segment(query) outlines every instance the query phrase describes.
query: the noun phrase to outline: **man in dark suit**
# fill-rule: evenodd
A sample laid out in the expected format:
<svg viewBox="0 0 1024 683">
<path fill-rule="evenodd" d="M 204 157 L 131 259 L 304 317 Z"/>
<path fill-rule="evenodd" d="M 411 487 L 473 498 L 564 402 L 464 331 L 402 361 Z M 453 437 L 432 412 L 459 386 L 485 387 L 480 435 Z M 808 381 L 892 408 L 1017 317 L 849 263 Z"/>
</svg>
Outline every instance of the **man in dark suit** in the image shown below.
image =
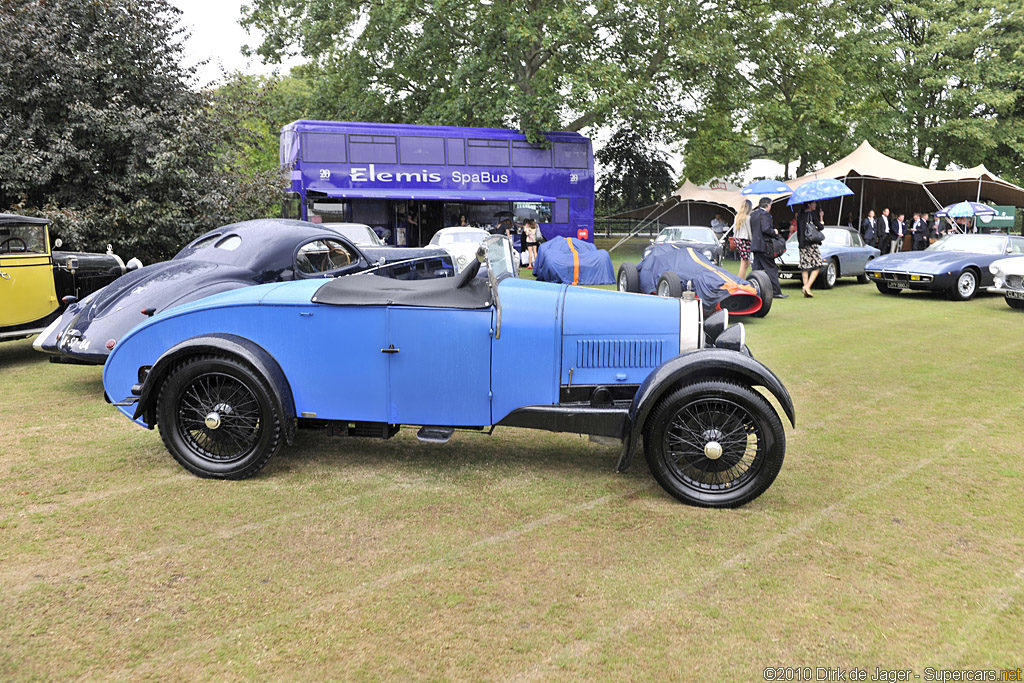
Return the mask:
<svg viewBox="0 0 1024 683">
<path fill-rule="evenodd" d="M 874 248 L 877 244 L 878 228 L 875 217 L 875 213 L 873 210 L 869 210 L 868 217 L 863 220 L 861 227 L 861 231 L 865 242 Z"/>
<path fill-rule="evenodd" d="M 927 214 L 915 213 L 913 222 L 910 227 L 911 245 L 911 249 L 915 251 L 925 249 L 928 245 L 928 240 L 926 230 L 926 224 Z"/>
<path fill-rule="evenodd" d="M 890 212 L 888 207 L 883 209 L 882 214 L 878 220 L 878 247 L 882 254 L 890 253 L 891 244 L 893 235 L 892 230 L 892 220 L 890 216 Z"/>
<path fill-rule="evenodd" d="M 893 242 L 890 251 L 891 254 L 902 250 L 906 226 L 904 215 L 901 213 L 897 215 L 892 227 L 893 233 Z"/>
<path fill-rule="evenodd" d="M 766 197 L 762 197 L 758 203 L 758 207 L 750 214 L 751 248 L 754 270 L 763 270 L 772 282 L 773 298 L 782 299 L 789 297 L 781 291 L 775 258 L 771 252 L 768 240 L 779 233 L 774 227 L 772 216 L 769 211 L 772 201 Z"/>
</svg>

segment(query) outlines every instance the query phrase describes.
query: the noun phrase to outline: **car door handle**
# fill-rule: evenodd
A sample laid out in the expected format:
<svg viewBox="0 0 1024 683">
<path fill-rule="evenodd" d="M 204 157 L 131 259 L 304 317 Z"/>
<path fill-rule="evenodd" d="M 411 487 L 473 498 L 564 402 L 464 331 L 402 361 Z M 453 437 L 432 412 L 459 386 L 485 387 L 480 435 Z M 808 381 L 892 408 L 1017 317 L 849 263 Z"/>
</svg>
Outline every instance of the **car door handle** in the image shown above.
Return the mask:
<svg viewBox="0 0 1024 683">
<path fill-rule="evenodd" d="M 384 353 L 392 354 L 397 353 L 401 350 L 395 348 L 393 344 L 391 344 L 388 348 L 384 349 L 381 349 L 381 352 Z"/>
</svg>

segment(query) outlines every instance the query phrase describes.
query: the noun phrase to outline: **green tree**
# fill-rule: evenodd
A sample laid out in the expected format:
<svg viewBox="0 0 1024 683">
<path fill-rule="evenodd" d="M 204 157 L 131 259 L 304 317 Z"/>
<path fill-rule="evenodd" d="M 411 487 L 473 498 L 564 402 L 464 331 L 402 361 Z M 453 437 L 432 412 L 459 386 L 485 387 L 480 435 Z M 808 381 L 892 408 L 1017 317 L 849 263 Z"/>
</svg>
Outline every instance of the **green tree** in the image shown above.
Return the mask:
<svg viewBox="0 0 1024 683">
<path fill-rule="evenodd" d="M 311 60 L 314 112 L 324 118 L 431 124 L 517 127 L 536 140 L 540 130 L 576 130 L 628 121 L 634 128 L 662 126 L 678 106 L 680 89 L 704 77 L 705 49 L 715 15 L 704 7 L 667 0 L 627 3 L 614 0 L 496 0 L 486 3 L 469 0 L 393 0 L 379 4 L 351 0 L 254 0 L 242 22 L 266 34 L 257 52 L 271 61 L 290 53 L 300 53 Z"/>
<path fill-rule="evenodd" d="M 625 127 L 616 132 L 611 138 L 595 155 L 595 160 L 603 167 L 598 179 L 596 202 L 599 211 L 608 214 L 624 209 L 650 205 L 666 197 L 675 187 L 672 169 L 664 152 L 659 150 L 650 135 Z"/>
<path fill-rule="evenodd" d="M 950 164 L 972 166 L 981 163 L 1018 181 L 1024 179 L 1024 96 L 1021 89 L 1024 82 L 1024 6 L 1013 0 L 876 0 L 857 5 L 865 19 L 850 36 L 859 49 L 857 59 L 867 65 L 874 78 L 864 79 L 864 95 L 878 106 L 859 120 L 858 134 L 875 139 L 884 151 L 910 162 L 943 168 Z"/>
<path fill-rule="evenodd" d="M 7 0 L 0 9 L 0 141 L 0 206 L 28 213 L 43 213 L 55 220 L 55 233 L 76 248 L 97 250 L 113 241 L 120 253 L 155 260 L 170 256 L 186 241 L 206 228 L 234 220 L 265 215 L 279 197 L 278 174 L 264 177 L 243 171 L 239 119 L 249 115 L 246 111 L 224 106 L 209 94 L 192 91 L 193 71 L 182 68 L 178 10 L 163 0 Z"/>
</svg>

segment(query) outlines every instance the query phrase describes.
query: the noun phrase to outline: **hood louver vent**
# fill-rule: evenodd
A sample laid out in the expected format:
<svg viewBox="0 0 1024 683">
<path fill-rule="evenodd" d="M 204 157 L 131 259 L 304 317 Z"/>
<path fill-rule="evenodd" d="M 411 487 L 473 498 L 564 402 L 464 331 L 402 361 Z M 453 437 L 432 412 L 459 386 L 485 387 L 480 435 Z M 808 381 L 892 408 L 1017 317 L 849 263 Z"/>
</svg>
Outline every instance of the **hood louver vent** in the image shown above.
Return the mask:
<svg viewBox="0 0 1024 683">
<path fill-rule="evenodd" d="M 656 367 L 662 363 L 664 342 L 660 340 L 577 340 L 576 368 L 637 368 Z"/>
</svg>

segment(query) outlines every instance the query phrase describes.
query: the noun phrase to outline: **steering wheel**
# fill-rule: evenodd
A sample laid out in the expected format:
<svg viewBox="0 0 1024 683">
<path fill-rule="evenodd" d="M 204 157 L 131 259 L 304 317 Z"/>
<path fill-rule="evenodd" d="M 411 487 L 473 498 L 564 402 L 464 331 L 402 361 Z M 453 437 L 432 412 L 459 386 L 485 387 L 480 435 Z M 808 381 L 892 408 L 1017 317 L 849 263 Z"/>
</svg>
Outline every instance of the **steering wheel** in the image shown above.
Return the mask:
<svg viewBox="0 0 1024 683">
<path fill-rule="evenodd" d="M 18 237 L 10 237 L 0 242 L 0 249 L 5 249 L 9 252 L 14 250 L 9 246 L 12 242 L 16 241 L 21 243 L 20 251 L 27 251 L 27 244 L 22 238 Z"/>
</svg>

